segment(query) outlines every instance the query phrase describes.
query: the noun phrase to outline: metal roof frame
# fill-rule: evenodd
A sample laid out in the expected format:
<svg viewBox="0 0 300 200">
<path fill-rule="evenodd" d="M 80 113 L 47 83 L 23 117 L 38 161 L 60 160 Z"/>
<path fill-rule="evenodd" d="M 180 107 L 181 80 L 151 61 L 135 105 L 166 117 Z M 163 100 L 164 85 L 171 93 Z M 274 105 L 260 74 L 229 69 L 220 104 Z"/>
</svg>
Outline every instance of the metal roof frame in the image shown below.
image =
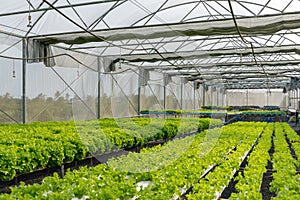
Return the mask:
<svg viewBox="0 0 300 200">
<path fill-rule="evenodd" d="M 157 1 L 153 9 L 148 6 L 152 3 L 139 0 L 128 0 L 88 1 L 76 3 L 69 1 L 45 0 L 31 0 L 31 14 L 35 16 L 32 26 L 28 29 L 24 29 L 24 23 L 19 26 L 13 24 L 1 22 L 1 18 L 8 19 L 16 17 L 27 18 L 28 10 L 21 9 L 0 12 L 0 32 L 12 36 L 17 36 L 21 41 L 23 37 L 30 41 L 37 41 L 47 48 L 57 47 L 71 55 L 76 53 L 84 56 L 109 58 L 112 63 L 121 62 L 128 66 L 138 66 L 142 68 L 167 73 L 177 69 L 179 75 L 190 73 L 190 78 L 194 78 L 194 72 L 201 74 L 214 74 L 210 71 L 216 68 L 215 74 L 220 74 L 230 82 L 233 78 L 223 76 L 231 71 L 232 76 L 250 72 L 262 80 L 268 79 L 266 71 L 272 74 L 284 75 L 282 72 L 288 72 L 298 76 L 300 57 L 299 43 L 300 39 L 300 12 L 295 5 L 300 5 L 297 0 L 287 0 L 279 4 L 272 0 L 259 2 L 250 0 L 232 1 L 239 30 L 245 39 L 253 44 L 253 49 L 248 45 L 243 43 L 233 22 L 232 16 L 226 0 L 214 0 L 202 1 L 188 0 L 179 2 L 170 0 Z M 59 16 L 69 23 L 73 24 L 73 28 L 68 31 L 60 31 L 59 27 L 51 35 L 40 29 L 47 19 L 54 15 Z M 142 13 L 126 23 L 117 25 L 111 22 L 110 17 L 118 17 L 117 13 L 123 8 L 131 8 Z M 84 8 L 92 8 L 95 13 L 100 6 L 104 10 L 95 17 L 88 20 L 82 15 Z M 171 20 L 165 20 L 164 13 L 180 10 L 182 14 Z M 281 68 L 285 66 L 285 71 Z"/>
</svg>

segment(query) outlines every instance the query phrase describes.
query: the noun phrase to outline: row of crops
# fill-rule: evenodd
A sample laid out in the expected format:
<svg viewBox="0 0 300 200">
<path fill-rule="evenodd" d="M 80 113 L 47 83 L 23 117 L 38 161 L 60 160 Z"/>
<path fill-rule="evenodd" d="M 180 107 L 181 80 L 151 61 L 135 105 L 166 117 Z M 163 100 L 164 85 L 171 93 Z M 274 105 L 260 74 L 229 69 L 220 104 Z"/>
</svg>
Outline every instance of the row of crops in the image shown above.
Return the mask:
<svg viewBox="0 0 300 200">
<path fill-rule="evenodd" d="M 52 177 L 45 178 L 42 183 L 29 186 L 23 184 L 18 187 L 12 188 L 12 193 L 0 195 L 0 199 L 71 199 L 75 200 L 82 199 L 186 199 L 216 199 L 222 196 L 223 192 L 232 180 L 236 181 L 235 189 L 230 192 L 229 199 L 263 199 L 262 188 L 263 176 L 268 170 L 268 162 L 272 163 L 273 179 L 269 185 L 274 199 L 299 199 L 300 193 L 300 176 L 298 172 L 300 165 L 298 158 L 300 154 L 299 141 L 300 137 L 285 123 L 243 122 L 239 122 L 218 128 L 207 130 L 199 134 L 171 141 L 166 144 L 144 149 L 139 153 L 131 153 L 109 161 L 105 164 L 101 164 L 93 168 L 84 167 L 79 170 L 67 173 L 65 177 L 61 178 L 56 174 Z M 242 169 L 242 163 L 246 163 Z M 274 152 L 270 153 L 272 148 Z"/>
<path fill-rule="evenodd" d="M 82 159 L 90 155 L 97 155 L 105 153 L 138 146 L 142 146 L 150 141 L 169 138 L 182 134 L 194 131 L 206 129 L 210 126 L 220 125 L 222 121 L 214 119 L 185 118 L 179 119 L 164 119 L 137 118 L 135 119 L 118 119 L 120 120 L 108 119 L 94 120 L 86 122 L 52 122 L 36 123 L 24 125 L 0 125 L 0 181 L 10 181 L 18 174 L 30 172 L 48 167 L 58 166 L 64 163 Z"/>
<path fill-rule="evenodd" d="M 235 111 L 223 109 L 218 110 L 210 109 L 202 110 L 157 110 L 143 110 L 139 113 L 144 114 L 156 115 L 160 114 L 179 115 L 183 114 L 192 115 L 219 115 L 234 114 L 238 114 L 257 115 L 283 115 L 287 114 L 283 111 L 273 110 L 253 110 Z"/>
</svg>

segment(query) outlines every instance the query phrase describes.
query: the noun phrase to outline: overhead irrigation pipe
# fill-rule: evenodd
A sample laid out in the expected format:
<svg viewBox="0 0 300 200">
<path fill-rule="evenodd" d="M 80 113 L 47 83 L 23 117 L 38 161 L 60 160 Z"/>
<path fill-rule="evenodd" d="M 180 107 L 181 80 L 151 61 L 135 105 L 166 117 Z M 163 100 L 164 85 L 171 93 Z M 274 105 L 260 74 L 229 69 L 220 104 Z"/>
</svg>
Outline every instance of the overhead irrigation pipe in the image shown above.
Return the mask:
<svg viewBox="0 0 300 200">
<path fill-rule="evenodd" d="M 263 66 L 259 64 L 258 64 L 255 54 L 254 50 L 254 46 L 253 46 L 252 42 L 246 40 L 242 35 L 239 28 L 234 14 L 233 9 L 231 2 L 231 0 L 228 0 L 228 5 L 229 3 L 230 10 L 233 20 L 234 24 L 239 35 L 242 41 L 246 44 L 250 44 L 252 52 L 252 55 L 254 59 L 255 63 L 258 67 L 261 67 L 266 76 L 267 81 L 267 85 L 268 87 L 268 83 L 269 81 L 268 76 L 265 72 L 265 70 Z"/>
</svg>

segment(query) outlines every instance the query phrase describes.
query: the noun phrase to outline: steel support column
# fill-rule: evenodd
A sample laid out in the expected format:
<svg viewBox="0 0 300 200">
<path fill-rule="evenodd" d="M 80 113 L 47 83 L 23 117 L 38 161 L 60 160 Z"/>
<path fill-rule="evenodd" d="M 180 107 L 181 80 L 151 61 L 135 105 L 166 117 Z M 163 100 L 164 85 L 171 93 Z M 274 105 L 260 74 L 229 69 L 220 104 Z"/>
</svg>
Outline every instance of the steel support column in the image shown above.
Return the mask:
<svg viewBox="0 0 300 200">
<path fill-rule="evenodd" d="M 101 71 L 100 57 L 98 57 L 97 60 L 97 70 L 98 78 L 97 93 L 98 97 L 97 95 L 97 119 L 100 119 L 101 117 L 101 76 L 100 69 Z"/>
<path fill-rule="evenodd" d="M 180 101 L 180 109 L 183 110 L 183 78 L 181 78 L 181 88 Z"/>
<path fill-rule="evenodd" d="M 22 75 L 22 123 L 25 124 L 26 122 L 26 59 L 27 55 L 26 48 L 26 40 L 27 39 L 23 38 L 22 43 Z"/>
<path fill-rule="evenodd" d="M 203 82 L 202 87 L 202 95 L 203 101 L 202 102 L 202 106 L 205 106 L 206 102 L 205 98 L 206 100 L 206 96 L 205 85 Z"/>
<path fill-rule="evenodd" d="M 193 96 L 193 100 L 194 110 L 196 110 L 196 87 L 194 83 L 194 87 L 193 90 L 194 88 L 193 93 L 194 91 Z"/>
</svg>

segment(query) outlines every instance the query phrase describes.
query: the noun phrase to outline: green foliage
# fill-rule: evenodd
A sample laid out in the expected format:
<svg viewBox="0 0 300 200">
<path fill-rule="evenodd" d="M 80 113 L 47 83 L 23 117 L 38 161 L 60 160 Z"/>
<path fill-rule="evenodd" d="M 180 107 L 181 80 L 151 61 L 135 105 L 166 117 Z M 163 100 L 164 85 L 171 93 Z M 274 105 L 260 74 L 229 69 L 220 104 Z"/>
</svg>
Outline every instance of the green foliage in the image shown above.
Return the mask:
<svg viewBox="0 0 300 200">
<path fill-rule="evenodd" d="M 274 124 L 271 123 L 267 125 L 262 134 L 260 139 L 258 140 L 258 144 L 254 147 L 253 151 L 248 159 L 248 164 L 244 170 L 242 176 L 241 172 L 235 179 L 238 182 L 235 187 L 239 193 L 234 193 L 231 195 L 231 199 L 262 199 L 262 195 L 260 191 L 264 171 L 266 173 L 266 168 L 268 161 L 270 158 L 268 151 L 271 147 L 271 138 L 274 128 Z"/>
<path fill-rule="evenodd" d="M 274 131 L 274 139 L 275 151 L 272 159 L 274 170 L 278 171 L 272 175 L 274 179 L 271 183 L 271 190 L 275 192 L 277 199 L 299 199 L 300 191 L 299 187 L 300 175 L 296 173 L 296 160 L 291 156 L 286 137 L 291 141 L 298 141 L 299 137 L 287 124 L 273 123 L 237 122 L 233 124 L 205 131 L 199 134 L 181 139 L 176 139 L 165 144 L 150 148 L 143 149 L 140 153 L 130 153 L 126 156 L 122 156 L 116 159 L 109 160 L 107 164 L 101 164 L 93 168 L 83 167 L 79 170 L 68 172 L 63 179 L 56 174 L 52 177 L 45 178 L 41 184 L 27 185 L 12 188 L 12 193 L 0 195 L 0 199 L 104 199 L 178 199 L 189 187 L 193 186 L 192 194 L 187 195 L 188 199 L 198 200 L 203 199 L 216 199 L 231 179 L 234 173 L 239 167 L 249 151 L 253 146 L 253 150 L 248 159 L 248 164 L 244 170 L 244 175 L 240 174 L 235 178 L 238 182 L 236 186 L 238 192 L 231 195 L 230 199 L 262 199 L 260 188 L 263 174 L 266 170 L 267 161 L 271 159 L 268 152 L 271 146 L 271 138 Z M 16 155 L 19 147 L 15 145 L 15 151 L 8 151 L 4 148 L 0 148 L 1 163 L 13 163 L 18 161 L 9 158 Z M 167 121 L 173 125 L 166 129 L 172 131 L 175 126 L 181 125 L 178 129 L 179 133 L 182 129 L 188 130 L 188 125 L 177 120 L 171 119 Z M 130 125 L 123 123 L 127 128 L 118 132 L 128 135 L 127 130 L 134 130 L 135 123 Z M 200 176 L 213 165 L 217 167 L 204 178 L 199 180 Z M 142 120 L 136 120 L 138 125 L 148 126 L 151 122 L 142 122 Z M 21 143 L 14 134 L 12 140 Z M 292 146 L 297 148 L 298 142 L 292 142 Z M 6 142 L 0 138 L 1 145 Z M 200 126 L 192 123 L 193 128 Z M 117 141 L 122 146 L 123 142 Z M 0 175 L 3 175 L 2 167 Z M 63 148 L 61 151 L 67 152 Z M 295 151 L 297 156 L 299 151 Z M 14 142 L 6 141 L 11 144 Z M 12 174 L 14 172 L 6 171 Z"/>
<path fill-rule="evenodd" d="M 297 162 L 292 156 L 289 149 L 288 144 L 286 140 L 286 136 L 293 138 L 300 138 L 293 134 L 291 128 L 286 124 L 282 125 L 276 122 L 276 128 L 274 140 L 275 151 L 273 155 L 272 164 L 273 162 L 273 169 L 276 170 L 276 173 L 273 173 L 273 181 L 271 182 L 271 186 L 270 190 L 276 193 L 275 199 L 289 199 L 294 196 L 295 197 L 300 195 L 300 176 L 296 174 L 296 168 Z"/>
<path fill-rule="evenodd" d="M 0 179 L 5 181 L 13 179 L 13 178 L 16 174 L 17 162 L 17 153 L 16 149 L 17 149 L 14 145 L 13 148 L 9 149 L 4 146 L 0 145 Z"/>
<path fill-rule="evenodd" d="M 258 111 L 253 110 L 251 111 L 243 111 L 242 114 L 258 115 L 285 115 L 285 112 L 281 111 L 265 110 L 256 110 Z"/>
<path fill-rule="evenodd" d="M 197 118 L 185 119 L 178 118 L 174 119 L 164 119 L 137 118 L 135 119 L 108 119 L 94 120 L 83 122 L 75 122 L 77 126 L 72 122 L 40 122 L 24 125 L 0 125 L 0 180 L 12 180 L 16 174 L 30 172 L 40 168 L 57 166 L 69 161 L 80 160 L 90 154 L 100 154 L 120 149 L 142 146 L 147 142 L 154 140 L 170 138 L 180 134 L 188 133 L 196 130 L 200 124 L 208 129 L 210 122 L 221 124 L 220 120 L 201 119 Z"/>
<path fill-rule="evenodd" d="M 204 179 L 200 179 L 198 183 L 194 185 L 192 193 L 188 195 L 188 199 L 214 199 L 219 198 L 222 191 L 228 184 L 236 171 L 238 170 L 241 163 L 251 148 L 255 143 L 257 139 L 262 132 L 266 124 L 262 123 L 255 123 L 236 123 L 227 127 L 235 127 L 234 132 L 238 131 L 242 136 L 238 141 L 235 152 L 233 151 L 224 157 L 218 157 L 219 161 L 215 164 L 219 164 L 218 165 L 213 172 L 208 174 Z"/>
<path fill-rule="evenodd" d="M 149 114 L 158 115 L 162 114 L 173 115 L 182 115 L 186 114 L 191 115 L 205 115 L 221 114 L 225 115 L 227 113 L 226 111 L 226 107 L 218 109 L 214 109 L 196 110 L 143 110 L 139 113 L 144 114 Z"/>
<path fill-rule="evenodd" d="M 220 190 L 218 184 L 222 184 L 230 180 L 231 174 L 225 176 L 224 172 L 231 172 L 234 166 L 238 166 L 240 158 L 251 146 L 256 138 L 262 131 L 266 123 L 237 123 L 220 128 L 212 129 L 199 134 L 181 139 L 176 139 L 163 145 L 152 148 L 143 149 L 141 153 L 130 153 L 117 159 L 110 159 L 107 165 L 101 164 L 93 168 L 88 168 L 84 167 L 77 171 L 67 173 L 63 180 L 57 176 L 45 178 L 41 185 L 25 186 L 24 185 L 13 189 L 10 195 L 3 195 L 7 198 L 18 199 L 26 196 L 30 199 L 69 199 L 76 198 L 80 199 L 86 197 L 90 199 L 130 199 L 140 197 L 137 199 L 175 199 L 179 196 L 191 186 L 195 185 L 195 192 L 188 197 L 192 199 L 204 199 L 203 193 L 198 193 L 196 189 L 201 187 L 197 185 L 200 175 L 211 166 L 217 164 L 221 167 L 220 171 L 214 172 L 209 176 L 210 184 L 205 183 L 202 188 L 211 194 L 204 195 L 207 197 L 213 197 L 216 190 Z M 239 147 L 234 153 L 228 154 L 235 146 Z M 210 188 L 212 184 L 215 185 L 215 189 Z M 148 183 L 142 187 L 141 183 Z"/>
</svg>

